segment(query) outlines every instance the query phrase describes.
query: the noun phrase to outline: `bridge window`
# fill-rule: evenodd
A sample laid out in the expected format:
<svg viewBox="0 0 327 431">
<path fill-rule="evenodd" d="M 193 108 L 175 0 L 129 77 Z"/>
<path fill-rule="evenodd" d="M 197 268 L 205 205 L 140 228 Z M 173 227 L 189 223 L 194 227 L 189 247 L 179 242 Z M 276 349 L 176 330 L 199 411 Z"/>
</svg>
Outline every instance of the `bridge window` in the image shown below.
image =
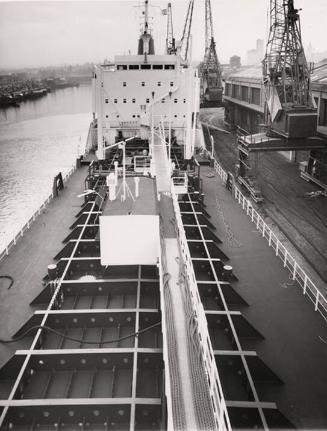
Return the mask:
<svg viewBox="0 0 327 431">
<path fill-rule="evenodd" d="M 106 118 L 109 118 L 108 114 L 107 116 L 106 114 Z"/>
<path fill-rule="evenodd" d="M 133 98 L 132 101 L 132 103 L 135 103 L 135 98 Z"/>
<path fill-rule="evenodd" d="M 133 113 L 132 117 L 135 118 L 135 115 Z"/>
<path fill-rule="evenodd" d="M 161 82 L 159 82 L 161 81 L 157 82 L 157 86 L 161 86 Z"/>
<path fill-rule="evenodd" d="M 150 99 L 148 97 L 146 100 L 146 103 L 150 103 Z"/>
<path fill-rule="evenodd" d="M 107 97 L 105 100 L 105 103 L 109 103 L 109 101 Z"/>
<path fill-rule="evenodd" d="M 177 118 L 177 114 L 175 114 L 174 117 Z"/>
<path fill-rule="evenodd" d="M 183 99 L 183 103 L 186 103 L 186 99 Z"/>
<path fill-rule="evenodd" d="M 118 103 L 118 100 L 116 99 L 114 99 L 114 103 Z"/>
<path fill-rule="evenodd" d="M 139 70 L 139 65 L 129 65 L 129 70 Z"/>
<path fill-rule="evenodd" d="M 145 82 L 141 82 L 141 85 L 144 86 L 145 86 Z"/>
<path fill-rule="evenodd" d="M 141 67 L 142 70 L 147 70 L 151 69 L 151 65 L 147 64 L 142 64 Z"/>
<path fill-rule="evenodd" d="M 162 70 L 163 69 L 163 65 L 158 65 L 154 64 L 153 66 L 153 70 Z"/>
<path fill-rule="evenodd" d="M 123 82 L 123 86 L 126 87 L 126 82 Z"/>
<path fill-rule="evenodd" d="M 170 82 L 170 85 L 171 87 L 174 86 L 174 82 Z"/>
<path fill-rule="evenodd" d="M 117 68 L 117 70 L 127 70 L 127 65 L 118 65 Z"/>
<path fill-rule="evenodd" d="M 174 70 L 175 69 L 175 65 L 173 64 L 167 64 L 164 66 L 165 70 Z"/>
<path fill-rule="evenodd" d="M 176 97 L 174 100 L 174 103 L 178 103 L 178 99 Z"/>
<path fill-rule="evenodd" d="M 123 103 L 126 103 L 127 102 L 126 99 L 123 99 Z"/>
<path fill-rule="evenodd" d="M 165 103 L 165 99 L 163 99 L 162 98 L 161 103 Z"/>
</svg>

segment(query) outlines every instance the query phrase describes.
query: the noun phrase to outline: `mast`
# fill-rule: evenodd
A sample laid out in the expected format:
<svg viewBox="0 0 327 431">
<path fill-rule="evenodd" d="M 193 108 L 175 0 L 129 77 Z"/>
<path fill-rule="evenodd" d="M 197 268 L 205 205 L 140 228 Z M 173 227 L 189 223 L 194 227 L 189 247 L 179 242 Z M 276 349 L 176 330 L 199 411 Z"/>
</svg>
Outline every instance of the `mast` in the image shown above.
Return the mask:
<svg viewBox="0 0 327 431">
<path fill-rule="evenodd" d="M 147 61 L 146 58 L 147 55 L 154 55 L 155 53 L 154 45 L 154 41 L 152 36 L 149 30 L 149 0 L 145 0 L 144 3 L 144 8 L 142 13 L 143 15 L 144 20 L 144 24 L 143 29 L 140 36 L 138 44 L 138 55 L 144 55 L 145 57 L 145 62 Z"/>
</svg>

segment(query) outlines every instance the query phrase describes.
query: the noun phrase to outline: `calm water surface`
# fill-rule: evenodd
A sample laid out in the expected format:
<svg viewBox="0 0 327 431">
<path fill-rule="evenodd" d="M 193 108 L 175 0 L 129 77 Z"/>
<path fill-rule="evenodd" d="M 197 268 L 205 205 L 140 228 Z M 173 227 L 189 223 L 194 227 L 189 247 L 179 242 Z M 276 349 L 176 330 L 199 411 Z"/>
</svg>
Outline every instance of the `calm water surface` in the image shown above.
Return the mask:
<svg viewBox="0 0 327 431">
<path fill-rule="evenodd" d="M 82 86 L 81 87 L 58 90 L 38 100 L 21 103 L 19 108 L 0 109 L 0 251 L 7 241 L 17 232 L 51 192 L 52 188 L 53 177 L 60 172 L 67 173 L 75 163 L 78 151 L 84 150 L 91 116 L 91 86 Z"/>
</svg>

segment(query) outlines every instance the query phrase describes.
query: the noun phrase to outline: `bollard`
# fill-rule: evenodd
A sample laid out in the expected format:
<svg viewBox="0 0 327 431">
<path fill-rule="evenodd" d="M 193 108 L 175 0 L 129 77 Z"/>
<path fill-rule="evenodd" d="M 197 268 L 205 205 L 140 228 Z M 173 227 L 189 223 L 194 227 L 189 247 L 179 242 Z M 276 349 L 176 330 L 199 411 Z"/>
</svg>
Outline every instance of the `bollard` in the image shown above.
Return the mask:
<svg viewBox="0 0 327 431">
<path fill-rule="evenodd" d="M 48 275 L 50 280 L 55 280 L 57 277 L 57 265 L 55 264 L 49 264 L 48 267 Z"/>
<path fill-rule="evenodd" d="M 231 279 L 232 275 L 232 266 L 228 265 L 225 265 L 223 268 L 223 277 L 225 281 L 229 281 Z"/>
</svg>

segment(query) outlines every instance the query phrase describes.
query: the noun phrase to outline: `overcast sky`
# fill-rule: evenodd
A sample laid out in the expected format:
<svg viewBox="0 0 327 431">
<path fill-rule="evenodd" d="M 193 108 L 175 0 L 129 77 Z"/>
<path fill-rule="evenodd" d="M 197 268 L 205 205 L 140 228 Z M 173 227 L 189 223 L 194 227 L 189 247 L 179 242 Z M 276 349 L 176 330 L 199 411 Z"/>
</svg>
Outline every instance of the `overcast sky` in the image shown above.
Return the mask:
<svg viewBox="0 0 327 431">
<path fill-rule="evenodd" d="M 0 2 L 0 68 L 71 64 L 112 59 L 115 54 L 136 53 L 140 24 L 140 8 L 141 2 L 124 0 L 116 1 L 107 0 L 103 2 L 89 1 L 29 2 Z M 214 31 L 218 55 L 221 62 L 228 62 L 231 55 L 237 54 L 244 57 L 247 50 L 255 47 L 256 38 L 265 39 L 267 31 L 267 12 L 269 0 L 212 0 Z M 303 42 L 306 48 L 310 41 L 315 51 L 327 51 L 327 0 L 295 0 L 295 6 L 304 9 L 301 13 Z M 204 46 L 204 0 L 196 0 L 193 21 L 193 58 L 202 59 Z M 165 8 L 168 1 L 153 1 L 151 11 L 153 18 L 153 30 L 157 54 L 163 52 L 166 34 L 166 17 L 161 14 L 160 8 Z M 171 0 L 173 11 L 174 31 L 176 39 L 180 39 L 187 9 L 188 0 Z"/>
</svg>

